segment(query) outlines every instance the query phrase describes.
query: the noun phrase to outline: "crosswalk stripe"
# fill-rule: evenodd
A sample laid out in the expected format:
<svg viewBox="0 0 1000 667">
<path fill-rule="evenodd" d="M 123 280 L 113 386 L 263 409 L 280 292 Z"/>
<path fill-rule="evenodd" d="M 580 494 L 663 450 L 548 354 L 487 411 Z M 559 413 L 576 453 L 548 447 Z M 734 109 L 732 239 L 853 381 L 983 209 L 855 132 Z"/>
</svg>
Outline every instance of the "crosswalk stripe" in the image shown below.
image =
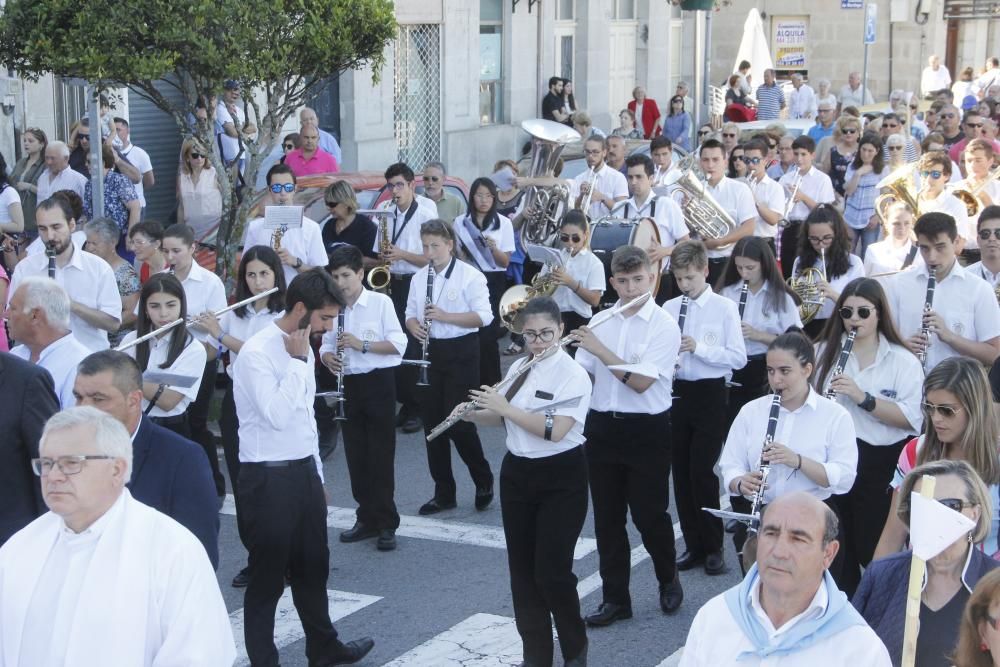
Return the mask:
<svg viewBox="0 0 1000 667">
<path fill-rule="evenodd" d="M 436 667 L 499 667 L 517 665 L 522 661 L 522 644 L 513 618 L 483 613 L 477 613 L 382 666 L 387 667 L 423 667 L 429 665 Z"/>
<path fill-rule="evenodd" d="M 286 588 L 278 603 L 275 619 L 274 633 L 275 645 L 280 649 L 304 638 L 304 633 L 292 600 L 291 588 Z M 335 622 L 378 601 L 381 597 L 328 589 L 329 609 L 331 621 Z M 250 663 L 246 652 L 244 629 L 244 614 L 242 608 L 229 614 L 237 651 L 236 667 L 242 667 Z"/>
<path fill-rule="evenodd" d="M 471 546 L 506 549 L 505 537 L 502 527 L 484 525 L 440 519 L 432 519 L 423 517 L 401 516 L 400 525 L 396 532 L 398 536 L 412 538 L 433 540 Z M 347 529 L 354 525 L 356 518 L 356 510 L 330 506 L 328 510 L 327 525 L 332 528 Z M 577 541 L 574 553 L 574 559 L 579 560 L 596 550 L 596 539 L 580 537 Z M 235 506 L 232 495 L 228 493 L 220 511 L 223 515 L 235 515 Z"/>
</svg>

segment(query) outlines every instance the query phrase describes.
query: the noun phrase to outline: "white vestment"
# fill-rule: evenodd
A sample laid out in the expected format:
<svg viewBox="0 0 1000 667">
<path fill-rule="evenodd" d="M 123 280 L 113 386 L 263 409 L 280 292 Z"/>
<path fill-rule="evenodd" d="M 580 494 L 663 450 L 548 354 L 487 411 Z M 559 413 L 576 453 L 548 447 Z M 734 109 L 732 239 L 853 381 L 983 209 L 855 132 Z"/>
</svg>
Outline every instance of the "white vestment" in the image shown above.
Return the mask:
<svg viewBox="0 0 1000 667">
<path fill-rule="evenodd" d="M 230 623 L 217 580 L 202 544 L 185 528 L 167 516 L 133 499 L 126 488 L 112 507 L 87 530 L 77 534 L 69 530 L 61 517 L 49 511 L 10 538 L 0 550 L 0 667 L 46 667 L 50 664 L 66 667 L 181 667 L 216 667 L 233 665 L 236 654 Z M 68 574 L 60 586 L 47 585 L 46 578 L 59 579 L 64 563 Z M 29 616 L 36 617 L 48 610 L 49 623 L 26 622 Z M 67 602 L 67 590 L 75 602 L 66 609 L 59 607 L 60 601 Z"/>
</svg>

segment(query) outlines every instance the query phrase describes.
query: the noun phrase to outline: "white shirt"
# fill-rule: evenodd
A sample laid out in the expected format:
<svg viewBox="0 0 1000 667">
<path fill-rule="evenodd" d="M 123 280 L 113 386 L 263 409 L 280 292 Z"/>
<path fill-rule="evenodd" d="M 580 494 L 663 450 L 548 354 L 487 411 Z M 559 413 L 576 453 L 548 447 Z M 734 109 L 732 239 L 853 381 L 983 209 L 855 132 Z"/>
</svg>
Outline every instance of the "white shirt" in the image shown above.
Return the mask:
<svg viewBox="0 0 1000 667">
<path fill-rule="evenodd" d="M 70 260 L 64 267 L 57 266 L 55 270 L 55 280 L 67 293 L 71 300 L 110 315 L 120 324 L 122 312 L 122 302 L 112 268 L 103 259 L 74 247 Z M 108 332 L 91 325 L 75 314 L 70 315 L 70 328 L 77 340 L 93 352 L 109 348 Z M 26 257 L 17 264 L 8 289 L 8 302 L 26 276 L 47 276 L 48 258 L 43 254 L 34 254 Z"/>
<path fill-rule="evenodd" d="M 980 216 L 968 216 L 968 210 L 962 202 L 958 200 L 962 205 L 966 222 L 964 231 L 960 225 L 959 230 L 966 240 L 965 249 L 978 249 L 978 221 Z M 988 195 L 995 203 L 1000 201 L 1000 180 L 988 179 L 986 183 L 979 185 L 979 192 Z M 961 189 L 972 192 L 977 186 L 964 179 L 955 184 L 949 183 L 948 187 L 949 191 L 957 189 Z M 961 225 L 960 219 L 956 218 L 957 224 Z M 921 210 L 921 214 L 925 211 Z"/>
<path fill-rule="evenodd" d="M 808 84 L 804 83 L 797 89 L 793 89 L 789 98 L 788 108 L 790 117 L 794 119 L 805 118 L 815 118 L 817 115 L 817 104 L 815 92 Z"/>
<path fill-rule="evenodd" d="M 563 268 L 573 278 L 579 281 L 584 289 L 595 290 L 603 294 L 606 289 L 604 264 L 587 248 L 583 248 L 574 257 L 567 248 L 561 248 L 560 253 Z M 593 308 L 568 286 L 560 285 L 551 296 L 559 306 L 561 312 L 574 312 L 583 317 L 589 319 L 593 314 Z M 550 273 L 550 266 L 546 263 L 541 272 L 543 274 Z"/>
<path fill-rule="evenodd" d="M 695 339 L 696 345 L 694 352 L 680 354 L 678 367 L 675 373 L 675 379 L 695 381 L 710 378 L 731 378 L 733 370 L 738 370 L 746 365 L 747 358 L 737 305 L 727 298 L 714 293 L 707 285 L 705 290 L 697 297 L 689 300 L 682 336 L 686 335 Z M 663 304 L 662 308 L 678 323 L 680 306 L 683 297 L 676 297 Z"/>
<path fill-rule="evenodd" d="M 831 276 L 827 267 L 823 265 L 822 258 L 818 256 L 813 266 L 825 275 L 830 285 L 837 293 L 841 293 L 852 280 L 865 277 L 863 261 L 855 255 L 849 254 L 849 266 L 847 272 L 835 277 Z M 814 319 L 827 319 L 832 316 L 836 301 L 822 296 L 823 304 Z M 800 257 L 796 257 L 792 270 L 792 276 L 798 275 L 800 268 Z"/>
<path fill-rule="evenodd" d="M 443 339 L 454 338 L 476 332 L 480 326 L 485 327 L 493 321 L 485 275 L 466 263 L 453 258 L 450 265 L 434 275 L 432 303 L 450 313 L 476 313 L 482 322 L 479 326 L 470 328 L 435 321 L 431 322 L 430 337 L 434 339 Z M 406 319 L 414 318 L 422 323 L 424 319 L 424 310 L 427 292 L 428 265 L 418 270 L 411 281 L 405 312 Z"/>
<path fill-rule="evenodd" d="M 748 220 L 756 220 L 757 212 L 752 195 L 746 183 L 723 176 L 716 187 L 706 182 L 706 190 L 731 217 L 738 227 Z M 731 256 L 732 246 L 725 249 L 707 249 L 708 258 L 725 258 Z"/>
<path fill-rule="evenodd" d="M 945 320 L 949 329 L 966 339 L 983 342 L 1000 335 L 1000 308 L 990 285 L 961 266 L 956 259 L 949 274 L 942 280 L 937 281 L 933 301 L 933 310 Z M 928 272 L 926 266 L 892 276 L 885 287 L 895 324 L 902 338 L 906 340 L 920 332 L 925 301 Z M 932 333 L 925 368 L 931 369 L 944 359 L 962 355 Z"/>
<path fill-rule="evenodd" d="M 755 202 L 760 204 L 765 208 L 778 214 L 783 214 L 786 204 L 786 194 L 783 187 L 776 181 L 765 174 L 763 178 L 752 185 L 748 177 L 747 184 L 752 191 Z M 773 238 L 777 236 L 779 226 L 770 224 L 763 220 L 757 211 L 754 235 L 763 238 Z"/>
<path fill-rule="evenodd" d="M 926 96 L 939 90 L 948 89 L 952 82 L 951 76 L 949 70 L 941 63 L 936 71 L 930 64 L 922 70 L 920 87 L 921 95 Z"/>
<path fill-rule="evenodd" d="M 219 323 L 224 337 L 226 335 L 244 342 L 283 314 L 280 310 L 276 312 L 269 310 L 266 306 L 258 310 L 253 309 L 255 304 L 250 304 L 246 309 L 245 317 L 238 317 L 235 311 L 228 311 L 221 316 Z M 230 348 L 230 364 L 225 370 L 231 379 L 235 362 L 238 357 L 238 353 Z"/>
<path fill-rule="evenodd" d="M 0 191 L 0 224 L 6 224 L 11 222 L 10 207 L 16 205 L 20 208 L 21 204 L 20 196 L 17 190 L 13 187 L 9 186 L 5 186 Z"/>
<path fill-rule="evenodd" d="M 874 104 L 874 100 L 870 92 L 864 86 L 859 84 L 858 89 L 852 89 L 849 85 L 845 84 L 840 91 L 839 97 L 842 107 L 854 106 L 859 109 L 864 106 Z"/>
<path fill-rule="evenodd" d="M 959 235 L 965 240 L 965 249 L 978 249 L 978 240 L 975 222 L 969 220 L 965 204 L 946 190 L 933 200 L 920 196 L 918 198 L 918 205 L 921 215 L 931 212 L 942 212 L 952 216 L 955 221 Z"/>
<path fill-rule="evenodd" d="M 775 335 L 783 334 L 790 326 L 802 327 L 798 309 L 791 295 L 783 292 L 784 311 L 771 312 L 770 299 L 770 286 L 764 283 L 755 295 L 751 288 L 747 293 L 747 299 L 742 321 L 759 331 Z M 737 304 L 737 315 L 742 286 L 742 281 L 722 288 L 720 294 Z M 766 354 L 768 344 L 744 339 L 748 357 Z"/>
<path fill-rule="evenodd" d="M 1000 83 L 1000 69 L 996 68 L 990 68 L 984 72 L 974 80 L 972 94 L 977 94 L 981 92 L 987 91 L 990 86 Z M 961 104 L 961 100 L 959 100 L 959 104 Z"/>
<path fill-rule="evenodd" d="M 302 261 L 304 265 L 325 267 L 328 260 L 319 225 L 313 220 L 303 215 L 301 227 L 291 227 L 284 232 L 281 238 L 280 247 L 286 250 L 294 257 Z M 257 245 L 272 247 L 272 238 L 275 230 L 267 228 L 265 218 L 257 218 L 248 223 L 243 245 L 245 249 Z M 292 266 L 282 264 L 287 286 L 299 272 Z"/>
<path fill-rule="evenodd" d="M 812 165 L 807 173 L 803 174 L 799 186 L 799 191 L 814 200 L 816 204 L 833 203 L 836 196 L 829 176 Z M 785 190 L 786 197 L 790 195 L 800 172 L 797 167 L 788 171 L 780 178 L 779 183 Z M 793 206 L 789 214 L 789 220 L 803 221 L 807 218 L 811 210 L 805 203 L 800 201 Z"/>
<path fill-rule="evenodd" d="M 811 388 L 806 401 L 793 413 L 781 407 L 774 442 L 785 445 L 796 453 L 820 463 L 825 469 L 829 483 L 829 487 L 820 487 L 803 473 L 783 464 L 772 464 L 764 496 L 766 504 L 791 492 L 804 491 L 823 501 L 831 495 L 847 493 L 855 481 L 858 458 L 855 427 L 848 412 L 840 405 L 821 396 Z M 734 478 L 757 470 L 766 433 L 772 397 L 767 395 L 748 402 L 740 411 L 730 429 L 719 463 L 724 482 L 724 488 L 729 490 Z"/>
<path fill-rule="evenodd" d="M 724 665 L 739 665 L 743 667 L 792 667 L 823 666 L 890 667 L 891 662 L 887 649 L 871 628 L 864 623 L 852 626 L 834 635 L 815 642 L 788 655 L 763 658 L 753 656 L 737 661 L 737 655 L 755 648 L 733 617 L 723 593 L 711 598 L 697 613 L 689 631 L 679 667 L 718 667 Z M 788 620 L 779 628 L 774 628 L 760 602 L 759 581 L 746 601 L 772 641 L 787 633 L 800 622 L 817 618 L 825 612 L 829 603 L 829 595 L 822 581 L 805 611 Z"/>
<path fill-rule="evenodd" d="M 670 166 L 664 170 L 657 165 L 654 166 L 654 174 L 652 178 L 652 185 L 655 194 L 661 196 L 668 195 L 670 190 L 672 189 L 670 184 L 674 183 L 679 172 L 676 165 L 672 161 Z"/>
<path fill-rule="evenodd" d="M 628 187 L 624 174 L 604 163 L 598 171 L 595 179 L 592 173 L 591 169 L 587 169 L 570 181 L 570 201 L 574 202 L 581 193 L 581 184 L 593 182 L 592 191 L 599 192 L 608 198 L 616 200 L 628 197 Z M 611 210 L 602 202 L 592 199 L 589 209 L 585 211 L 591 221 L 595 221 L 610 214 Z"/>
<path fill-rule="evenodd" d="M 1000 285 L 1000 272 L 996 273 L 991 272 L 981 261 L 965 267 L 966 272 L 984 279 L 992 288 L 996 288 L 999 283 Z"/>
<path fill-rule="evenodd" d="M 316 385 L 314 373 L 315 357 L 310 348 L 306 362 L 292 358 L 284 347 L 285 332 L 273 322 L 245 342 L 235 364 L 233 377 L 234 399 L 239 425 L 239 457 L 241 462 L 284 461 L 314 457 L 321 480 L 323 475 L 318 449 L 318 439 L 313 407 Z"/>
<path fill-rule="evenodd" d="M 674 245 L 682 238 L 689 236 L 689 232 L 679 205 L 672 199 L 666 196 L 660 197 L 650 193 L 641 205 L 632 197 L 616 206 L 610 215 L 630 220 L 638 220 L 644 218 L 652 218 L 657 227 L 660 238 L 660 245 L 664 247 L 670 247 Z M 664 257 L 662 271 L 665 274 L 669 268 L 669 257 Z"/>
<path fill-rule="evenodd" d="M 911 427 L 903 429 L 889 425 L 879 420 L 871 413 L 863 410 L 846 396 L 837 395 L 836 401 L 846 409 L 854 421 L 857 437 L 872 445 L 880 446 L 893 444 L 908 436 L 921 433 L 923 421 L 921 404 L 922 400 L 922 384 L 924 373 L 918 358 L 905 347 L 891 344 L 879 333 L 878 348 L 874 362 L 860 371 L 856 353 L 851 353 L 845 368 L 844 375 L 854 380 L 860 389 L 879 399 L 896 403 Z M 832 368 L 826 375 L 822 390 L 825 395 L 833 376 Z M 817 346 L 817 359 L 823 353 L 824 347 L 822 343 Z M 841 337 L 841 347 L 846 339 L 846 334 Z M 838 361 L 836 356 L 833 362 L 834 367 Z"/>
<path fill-rule="evenodd" d="M 516 250 L 513 227 L 509 218 L 503 215 L 498 214 L 499 226 L 495 228 L 491 225 L 480 233 L 486 239 L 494 241 L 499 251 L 506 253 L 512 253 Z M 467 213 L 454 218 L 452 227 L 464 247 L 467 251 L 476 242 L 465 227 L 465 220 L 469 217 Z M 488 264 L 483 266 L 478 266 L 478 260 L 472 251 L 465 252 L 472 264 L 484 272 L 505 272 L 506 268 L 498 265 L 494 268 L 490 268 Z M 489 247 L 480 249 L 478 245 L 474 247 L 482 253 L 490 253 Z"/>
<path fill-rule="evenodd" d="M 363 288 L 356 302 L 345 309 L 345 332 L 352 334 L 361 340 L 371 343 L 387 341 L 397 350 L 394 354 L 379 354 L 370 350 L 366 353 L 346 347 L 344 349 L 344 375 L 359 375 L 376 369 L 400 366 L 407 344 L 407 339 L 397 318 L 391 298 L 386 295 Z M 324 334 L 319 352 L 321 357 L 328 352 L 337 354 L 337 335 L 335 329 Z"/>
<path fill-rule="evenodd" d="M 207 359 L 205 347 L 192 338 L 187 341 L 185 347 L 173 363 L 165 368 L 161 368 L 168 356 L 173 330 L 158 338 L 146 342 L 151 346 L 146 368 L 142 369 L 144 374 L 163 372 L 181 376 L 197 378 L 193 385 L 186 387 L 168 384 L 168 388 L 182 395 L 181 399 L 171 410 L 164 410 L 157 405 L 153 407 L 149 414 L 150 417 L 170 417 L 184 414 L 189 404 L 197 398 Z M 135 331 L 131 331 L 121 340 L 124 345 L 138 336 Z M 123 351 L 133 358 L 136 358 L 137 345 Z M 143 397 L 142 407 L 144 411 L 148 406 L 149 401 Z"/>
<path fill-rule="evenodd" d="M 583 430 L 591 398 L 592 384 L 587 372 L 562 349 L 532 367 L 524 383 L 510 401 L 513 407 L 530 410 L 568 399 L 579 397 L 579 403 L 575 406 L 561 406 L 553 409 L 553 415 L 572 417 L 574 424 L 559 442 L 548 441 L 529 432 L 510 420 L 504 420 L 507 448 L 513 455 L 528 458 L 543 458 L 561 453 L 583 444 L 585 440 Z M 512 364 L 505 377 L 509 377 L 529 359 L 525 356 Z"/>
<path fill-rule="evenodd" d="M 420 233 L 421 225 L 425 222 L 439 218 L 436 206 L 430 199 L 420 198 L 430 202 L 430 206 L 424 205 L 420 200 L 416 199 L 411 203 L 411 207 L 402 211 L 397 208 L 390 199 L 379 207 L 382 210 L 393 210 L 395 215 L 388 220 L 388 229 L 391 243 L 399 249 L 418 255 L 422 255 L 423 249 Z M 394 260 L 389 267 L 393 275 L 404 275 L 414 273 L 420 268 L 404 260 Z M 377 253 L 381 250 L 381 232 L 376 235 L 373 251 Z M 377 224 L 380 218 L 375 217 Z"/>
<path fill-rule="evenodd" d="M 147 152 L 143 149 L 131 143 L 128 148 L 121 151 L 122 156 L 133 166 L 140 172 L 140 178 L 138 183 L 132 183 L 141 207 L 146 207 L 146 200 L 144 196 L 143 183 L 142 177 L 153 170 L 151 160 Z"/>
<path fill-rule="evenodd" d="M 79 363 L 92 352 L 75 338 L 72 333 L 68 333 L 50 344 L 40 352 L 37 365 L 47 370 L 52 377 L 56 394 L 59 398 L 61 408 L 66 409 L 76 405 L 73 389 Z M 29 362 L 31 353 L 27 345 L 21 344 L 11 349 L 10 353 Z"/>
<path fill-rule="evenodd" d="M 911 241 L 900 247 L 894 247 L 892 240 L 888 239 L 869 245 L 866 251 L 864 261 L 864 268 L 867 276 L 872 277 L 879 274 L 897 271 L 901 269 L 911 249 L 915 248 L 915 244 Z M 906 270 L 924 266 L 924 259 L 918 250 Z M 886 279 L 890 276 L 882 276 L 879 280 Z"/>
<path fill-rule="evenodd" d="M 228 123 L 232 123 L 237 133 L 240 133 L 245 124 L 245 120 L 243 111 L 238 105 L 234 105 L 235 114 L 231 114 L 227 108 L 226 103 L 220 100 L 217 105 L 216 111 L 215 122 L 221 127 Z M 218 134 L 223 161 L 230 162 L 235 159 L 240 152 L 240 140 L 236 137 L 231 137 L 223 130 Z"/>
<path fill-rule="evenodd" d="M 578 348 L 575 360 L 593 377 L 594 387 L 590 408 L 602 412 L 611 411 L 629 413 L 659 414 L 671 408 L 671 392 L 672 378 L 680 344 L 680 333 L 676 322 L 669 314 L 657 307 L 653 299 L 649 299 L 637 312 L 626 317 L 621 313 L 612 315 L 607 311 L 597 314 L 589 325 L 598 339 L 637 373 L 656 380 L 644 393 L 639 393 L 624 384 L 596 357 L 582 348 Z"/>
<path fill-rule="evenodd" d="M 187 305 L 187 312 L 191 317 L 196 316 L 206 311 L 215 312 L 227 307 L 225 289 L 219 277 L 214 273 L 202 267 L 196 262 L 192 262 L 187 278 L 180 283 L 184 289 Z M 192 328 L 188 330 L 197 340 L 215 345 L 214 341 L 208 333 Z"/>
<path fill-rule="evenodd" d="M 49 198 L 56 192 L 62 190 L 71 190 L 75 192 L 83 199 L 88 178 L 68 166 L 57 175 L 53 177 L 52 172 L 48 169 L 43 170 L 37 181 L 37 199 L 39 203 Z"/>
</svg>

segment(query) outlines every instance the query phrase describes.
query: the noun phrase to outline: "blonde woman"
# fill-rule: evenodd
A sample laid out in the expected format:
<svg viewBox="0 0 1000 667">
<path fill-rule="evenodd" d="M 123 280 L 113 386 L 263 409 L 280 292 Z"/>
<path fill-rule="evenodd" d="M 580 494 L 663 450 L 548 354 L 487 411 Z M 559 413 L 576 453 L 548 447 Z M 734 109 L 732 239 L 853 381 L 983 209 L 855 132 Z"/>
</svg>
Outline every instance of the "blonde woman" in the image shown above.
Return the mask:
<svg viewBox="0 0 1000 667">
<path fill-rule="evenodd" d="M 178 181 L 178 209 L 177 218 L 179 222 L 189 225 L 194 231 L 195 240 L 200 243 L 214 244 L 222 212 L 222 195 L 218 185 L 216 171 L 208 162 L 206 148 L 196 140 L 189 138 L 183 142 L 181 165 Z"/>
<path fill-rule="evenodd" d="M 373 267 L 379 263 L 379 259 L 374 250 L 379 231 L 378 224 L 366 215 L 356 213 L 360 207 L 350 182 L 339 180 L 329 184 L 324 194 L 324 200 L 329 215 L 319 222 L 325 252 L 330 253 L 337 244 L 347 244 L 357 246 L 363 255 L 363 265 L 366 270 Z"/>
<path fill-rule="evenodd" d="M 829 176 L 835 192 L 841 200 L 845 198 L 845 181 L 846 171 L 855 158 L 862 132 L 860 120 L 851 116 L 842 116 L 836 120 L 832 136 L 822 139 L 817 148 L 816 155 L 817 167 Z"/>
</svg>

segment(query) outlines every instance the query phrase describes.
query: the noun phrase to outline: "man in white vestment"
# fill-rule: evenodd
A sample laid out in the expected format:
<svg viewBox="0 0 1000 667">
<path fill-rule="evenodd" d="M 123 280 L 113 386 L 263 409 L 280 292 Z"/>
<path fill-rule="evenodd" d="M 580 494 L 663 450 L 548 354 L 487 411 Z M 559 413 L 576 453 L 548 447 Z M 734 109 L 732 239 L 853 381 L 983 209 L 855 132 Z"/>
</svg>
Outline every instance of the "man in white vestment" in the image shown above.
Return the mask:
<svg viewBox="0 0 1000 667">
<path fill-rule="evenodd" d="M 128 431 L 113 417 L 91 407 L 77 407 L 56 414 L 46 423 L 33 469 L 41 478 L 43 498 L 50 511 L 23 528 L 0 548 L 0 667 L 39 667 L 53 665 L 68 667 L 135 667 L 159 665 L 206 667 L 232 666 L 236 653 L 230 623 L 219 587 L 205 549 L 189 531 L 174 520 L 133 499 L 125 486 L 131 474 L 132 450 Z"/>
</svg>

